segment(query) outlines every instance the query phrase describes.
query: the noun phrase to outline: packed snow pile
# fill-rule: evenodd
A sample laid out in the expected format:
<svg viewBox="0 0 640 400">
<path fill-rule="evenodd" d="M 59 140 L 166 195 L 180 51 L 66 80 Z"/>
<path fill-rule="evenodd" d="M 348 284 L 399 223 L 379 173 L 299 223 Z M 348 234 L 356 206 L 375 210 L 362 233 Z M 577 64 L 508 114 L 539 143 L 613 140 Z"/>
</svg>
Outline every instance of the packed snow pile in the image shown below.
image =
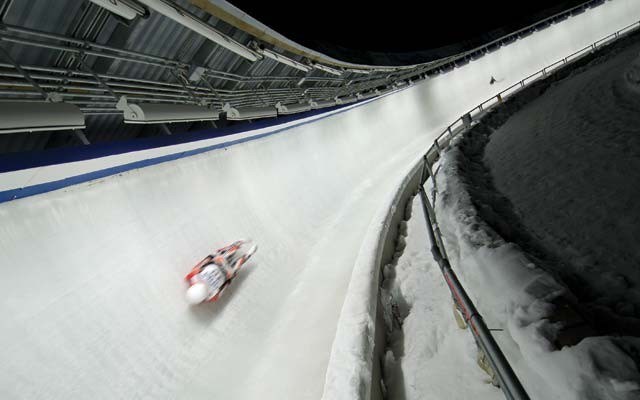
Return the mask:
<svg viewBox="0 0 640 400">
<path fill-rule="evenodd" d="M 367 230 L 356 258 L 345 299 L 340 314 L 326 372 L 323 400 L 352 399 L 363 399 L 376 398 L 382 395 L 379 381 L 374 379 L 377 375 L 376 352 L 377 340 L 381 336 L 377 326 L 379 286 L 380 277 L 379 268 L 383 261 L 387 239 L 394 236 L 392 226 L 397 218 L 402 218 L 398 208 L 422 166 L 421 161 L 422 157 L 418 157 L 405 172 L 397 183 L 395 192 L 390 193 L 377 212 Z"/>
<path fill-rule="evenodd" d="M 421 199 L 417 196 L 408 203 L 407 213 L 411 216 L 406 222 L 402 222 L 395 260 L 384 267 L 384 278 L 381 295 L 389 341 L 384 363 L 384 375 L 388 399 L 395 399 L 504 399 L 502 392 L 489 383 L 490 379 L 476 364 L 477 352 L 476 345 L 470 332 L 459 328 L 454 319 L 451 296 L 437 264 L 429 251 L 430 245 Z"/>
<path fill-rule="evenodd" d="M 458 164 L 460 149 L 454 148 L 444 155 L 436 176 L 438 191 L 436 198 L 436 210 L 450 261 L 466 289 L 490 328 L 499 344 L 532 399 L 636 399 L 640 392 L 640 374 L 633 355 L 640 354 L 640 339 L 628 337 L 589 337 L 574 345 L 561 348 L 556 344 L 560 335 L 575 322 L 559 318 L 567 313 L 565 306 L 574 300 L 572 294 L 552 276 L 541 268 L 517 245 L 504 240 L 480 218 L 461 176 L 463 167 Z"/>
<path fill-rule="evenodd" d="M 616 53 L 605 60 L 564 80 L 525 107 L 492 134 L 486 148 L 484 159 L 496 187 L 511 203 L 515 215 L 545 253 L 550 253 L 561 262 L 555 272 L 575 291 L 582 301 L 600 309 L 606 308 L 618 318 L 638 320 L 621 322 L 616 325 L 636 325 L 633 334 L 640 334 L 640 290 L 640 247 L 637 243 L 640 233 L 640 136 L 639 44 Z"/>
<path fill-rule="evenodd" d="M 632 62 L 630 67 L 629 67 L 624 75 L 624 79 L 626 82 L 626 86 L 630 89 L 640 93 L 640 55 Z"/>
<path fill-rule="evenodd" d="M 637 330 L 640 314 L 640 268 L 640 251 L 636 241 L 640 234 L 640 188 L 637 184 L 640 172 L 640 94 L 637 90 L 639 44 L 624 47 L 620 46 L 582 66 L 563 79 L 537 86 L 502 109 L 522 108 L 511 117 L 499 108 L 488 119 L 501 122 L 500 127 L 482 122 L 443 156 L 436 174 L 437 187 L 436 208 L 451 263 L 490 327 L 501 330 L 494 335 L 532 398 L 547 399 L 636 399 L 640 397 L 640 341 Z"/>
</svg>

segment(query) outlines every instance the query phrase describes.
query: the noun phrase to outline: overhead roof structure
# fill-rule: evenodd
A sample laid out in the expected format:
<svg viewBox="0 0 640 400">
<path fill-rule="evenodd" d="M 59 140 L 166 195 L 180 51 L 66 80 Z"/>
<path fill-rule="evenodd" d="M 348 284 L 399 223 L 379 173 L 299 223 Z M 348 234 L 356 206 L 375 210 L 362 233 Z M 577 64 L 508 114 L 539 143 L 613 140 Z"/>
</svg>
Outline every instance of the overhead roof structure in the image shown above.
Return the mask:
<svg viewBox="0 0 640 400">
<path fill-rule="evenodd" d="M 0 0 L 0 102 L 23 103 L 25 116 L 33 112 L 38 113 L 44 102 L 63 103 L 75 106 L 84 116 L 83 141 L 71 130 L 61 130 L 61 121 L 49 131 L 46 126 L 30 127 L 28 118 L 23 118 L 24 125 L 0 135 L 0 153 L 37 150 L 62 146 L 104 142 L 159 135 L 166 129 L 160 123 L 173 122 L 172 132 L 182 132 L 235 123 L 239 115 L 264 115 L 253 113 L 255 109 L 294 110 L 307 111 L 300 104 L 343 104 L 385 93 L 405 80 L 415 81 L 481 56 L 492 47 L 498 47 L 529 31 L 543 28 L 558 19 L 602 1 L 590 1 L 536 24 L 468 51 L 421 64 L 397 66 L 355 64 L 336 59 L 295 43 L 223 0 L 38 0 Z M 154 116 L 144 123 L 135 123 L 123 112 L 130 109 L 117 106 L 123 97 L 130 103 L 154 111 Z M 73 121 L 68 127 L 79 129 L 83 126 Z M 234 117 L 226 118 L 227 110 L 234 110 Z M 198 114 L 205 109 L 205 119 Z"/>
<path fill-rule="evenodd" d="M 410 0 L 396 0 L 383 6 L 376 6 L 353 1 L 327 0 L 318 5 L 302 8 L 297 0 L 273 0 L 268 2 L 251 0 L 232 0 L 234 5 L 245 13 L 293 41 L 317 52 L 341 61 L 371 65 L 405 65 L 422 63 L 453 55 L 477 47 L 565 10 L 582 4 L 585 0 L 526 0 L 515 3 L 511 0 L 488 0 L 472 2 L 428 2 L 422 5 Z M 194 0 L 203 8 L 223 7 L 218 0 Z M 306 17 L 292 18 L 281 10 L 302 11 Z"/>
</svg>

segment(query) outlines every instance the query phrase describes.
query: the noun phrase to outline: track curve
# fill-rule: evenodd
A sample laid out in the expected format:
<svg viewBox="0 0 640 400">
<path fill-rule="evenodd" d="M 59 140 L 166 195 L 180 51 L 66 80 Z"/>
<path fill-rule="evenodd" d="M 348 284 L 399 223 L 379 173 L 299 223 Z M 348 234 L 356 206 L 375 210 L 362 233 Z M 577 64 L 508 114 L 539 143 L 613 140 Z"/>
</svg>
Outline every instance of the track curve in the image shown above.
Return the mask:
<svg viewBox="0 0 640 400">
<path fill-rule="evenodd" d="M 410 164 L 449 122 L 496 92 L 540 68 L 638 18 L 638 6 L 625 0 L 606 4 L 515 43 L 442 76 L 338 114 L 261 139 L 0 205 L 0 314 L 0 398 L 86 398 L 103 399 L 126 398 L 277 398 L 316 399 L 322 395 L 324 377 L 343 299 L 363 236 L 386 196 L 396 188 Z M 251 237 L 261 248 L 219 303 L 190 309 L 185 302 L 182 278 L 187 270 L 214 247 L 240 237 Z M 492 75 L 502 80 L 499 84 L 488 85 Z"/>
</svg>

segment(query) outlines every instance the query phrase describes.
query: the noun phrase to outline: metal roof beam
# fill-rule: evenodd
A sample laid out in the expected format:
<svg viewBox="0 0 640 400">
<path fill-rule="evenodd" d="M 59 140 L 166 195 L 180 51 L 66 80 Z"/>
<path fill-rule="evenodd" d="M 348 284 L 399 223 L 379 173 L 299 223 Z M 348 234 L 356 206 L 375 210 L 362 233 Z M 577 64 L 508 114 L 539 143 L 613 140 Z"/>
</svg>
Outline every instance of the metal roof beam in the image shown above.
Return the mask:
<svg viewBox="0 0 640 400">
<path fill-rule="evenodd" d="M 250 61 L 256 61 L 261 58 L 256 52 L 232 39 L 228 36 L 223 34 L 209 25 L 194 16 L 186 10 L 178 5 L 161 0 L 137 0 L 141 3 L 153 10 L 169 18 L 195 32 Z"/>
</svg>

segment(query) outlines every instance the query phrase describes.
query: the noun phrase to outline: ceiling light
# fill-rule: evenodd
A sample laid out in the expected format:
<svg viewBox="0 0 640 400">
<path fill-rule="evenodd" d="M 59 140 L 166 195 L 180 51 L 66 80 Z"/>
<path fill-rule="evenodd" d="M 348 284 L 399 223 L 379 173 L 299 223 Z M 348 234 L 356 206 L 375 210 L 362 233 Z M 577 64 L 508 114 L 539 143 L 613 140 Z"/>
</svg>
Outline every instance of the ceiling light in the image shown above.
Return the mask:
<svg viewBox="0 0 640 400">
<path fill-rule="evenodd" d="M 311 110 L 311 105 L 308 103 L 303 103 L 283 104 L 279 102 L 275 105 L 279 114 L 292 114 Z"/>
<path fill-rule="evenodd" d="M 359 69 L 351 68 L 347 68 L 346 71 L 352 72 L 354 73 L 365 74 L 369 74 L 373 71 L 369 70 Z"/>
<path fill-rule="evenodd" d="M 276 108 L 272 106 L 262 107 L 248 107 L 240 108 L 232 107 L 228 102 L 223 106 L 222 110 L 226 112 L 227 120 L 244 120 L 264 118 L 273 117 L 277 117 L 277 112 Z"/>
<path fill-rule="evenodd" d="M 170 123 L 200 121 L 210 121 L 219 119 L 219 113 L 209 108 L 190 104 L 181 104 L 131 103 L 127 103 L 126 97 L 122 96 L 116 105 L 116 108 L 124 112 L 124 123 L 137 124 Z"/>
<path fill-rule="evenodd" d="M 297 61 L 275 52 L 271 50 L 265 49 L 256 49 L 259 53 L 266 57 L 300 70 L 304 72 L 309 72 L 312 68 L 309 66 Z"/>
<path fill-rule="evenodd" d="M 74 129 L 81 129 L 85 128 L 84 116 L 80 109 L 74 105 L 66 103 L 40 102 L 19 102 L 4 102 L 0 103 L 0 134 L 4 134 L 20 132 L 29 132 L 59 130 Z"/>
<path fill-rule="evenodd" d="M 365 99 L 369 99 L 377 96 L 379 93 L 380 92 L 376 93 L 376 91 L 370 91 L 370 92 L 362 94 L 363 93 L 359 93 L 358 92 L 359 96 L 358 98 L 363 100 Z"/>
<path fill-rule="evenodd" d="M 110 11 L 111 12 L 129 20 L 133 20 L 137 15 L 146 15 L 146 10 L 143 8 L 125 0 L 89 0 L 93 3 L 97 5 Z"/>
<path fill-rule="evenodd" d="M 347 104 L 355 102 L 358 100 L 356 96 L 345 96 L 343 97 L 338 97 L 334 100 L 336 100 L 336 104 Z"/>
<path fill-rule="evenodd" d="M 388 87 L 384 88 L 384 89 L 380 91 L 380 95 L 385 95 L 394 91 L 395 90 L 391 87 Z"/>
<path fill-rule="evenodd" d="M 314 68 L 318 69 L 333 75 L 340 76 L 342 75 L 342 71 L 336 69 L 320 64 L 319 64 L 316 63 L 312 64 Z"/>
<path fill-rule="evenodd" d="M 334 100 L 317 100 L 312 103 L 312 108 L 317 109 L 331 107 L 336 105 L 336 101 Z"/>
</svg>

